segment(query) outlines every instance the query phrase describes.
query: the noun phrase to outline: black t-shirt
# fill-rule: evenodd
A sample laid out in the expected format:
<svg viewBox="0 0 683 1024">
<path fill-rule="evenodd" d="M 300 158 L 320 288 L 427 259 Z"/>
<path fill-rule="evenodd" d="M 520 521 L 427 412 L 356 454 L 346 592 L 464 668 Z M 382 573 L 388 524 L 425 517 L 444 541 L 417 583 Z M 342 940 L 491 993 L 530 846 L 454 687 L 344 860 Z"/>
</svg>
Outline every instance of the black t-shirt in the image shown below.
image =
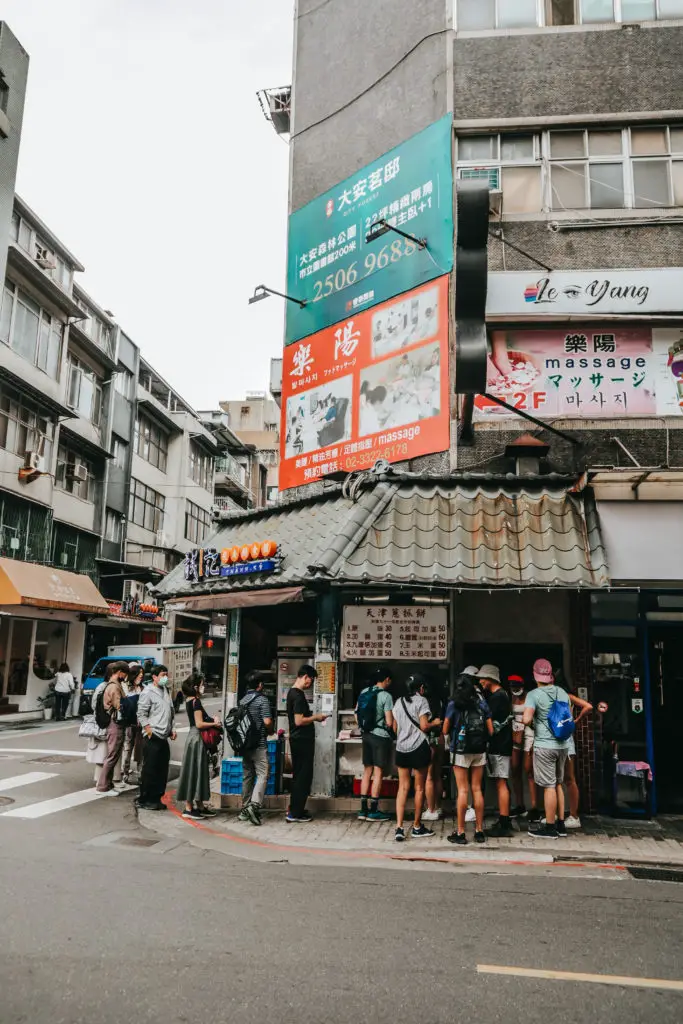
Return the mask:
<svg viewBox="0 0 683 1024">
<path fill-rule="evenodd" d="M 491 712 L 493 724 L 503 722 L 511 715 L 511 703 L 508 695 L 504 689 L 500 688 L 494 692 L 488 691 L 486 699 Z M 494 733 L 489 742 L 489 753 L 507 756 L 511 756 L 513 743 L 512 734 L 512 725 L 510 721 L 500 732 Z"/>
<path fill-rule="evenodd" d="M 286 706 L 289 724 L 289 738 L 314 740 L 315 736 L 314 723 L 297 727 L 295 723 L 295 714 L 303 715 L 308 717 L 312 714 L 304 692 L 299 688 L 292 686 L 289 691 L 287 697 Z"/>
<path fill-rule="evenodd" d="M 198 710 L 202 712 L 202 719 L 205 723 L 212 720 L 205 710 L 199 697 L 186 699 L 186 710 L 190 726 L 191 727 L 195 726 L 195 711 Z"/>
</svg>

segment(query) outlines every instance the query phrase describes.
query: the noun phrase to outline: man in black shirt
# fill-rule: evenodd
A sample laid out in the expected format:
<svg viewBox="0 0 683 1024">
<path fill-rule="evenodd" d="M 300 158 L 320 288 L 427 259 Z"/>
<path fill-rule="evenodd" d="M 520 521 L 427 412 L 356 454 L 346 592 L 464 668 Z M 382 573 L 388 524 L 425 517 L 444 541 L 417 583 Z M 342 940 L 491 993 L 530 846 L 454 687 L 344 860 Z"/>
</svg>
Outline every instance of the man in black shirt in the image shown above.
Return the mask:
<svg viewBox="0 0 683 1024">
<path fill-rule="evenodd" d="M 315 668 L 309 665 L 302 665 L 298 671 L 297 677 L 287 696 L 286 706 L 289 725 L 289 735 L 292 764 L 292 781 L 290 797 L 290 806 L 286 816 L 286 821 L 292 823 L 306 822 L 311 820 L 311 816 L 306 809 L 306 802 L 310 794 L 312 783 L 315 746 L 315 722 L 325 722 L 328 716 L 323 714 L 311 714 L 309 704 L 303 691 L 310 688 L 317 675 Z"/>
<path fill-rule="evenodd" d="M 488 758 L 488 774 L 496 783 L 499 812 L 499 821 L 486 832 L 487 836 L 498 838 L 514 836 L 510 816 L 510 792 L 508 784 L 513 743 L 512 732 L 512 713 L 510 697 L 500 684 L 499 669 L 493 665 L 484 665 L 479 671 L 478 676 L 482 683 L 486 692 L 486 699 L 492 716 L 494 735 L 489 739 Z"/>
</svg>

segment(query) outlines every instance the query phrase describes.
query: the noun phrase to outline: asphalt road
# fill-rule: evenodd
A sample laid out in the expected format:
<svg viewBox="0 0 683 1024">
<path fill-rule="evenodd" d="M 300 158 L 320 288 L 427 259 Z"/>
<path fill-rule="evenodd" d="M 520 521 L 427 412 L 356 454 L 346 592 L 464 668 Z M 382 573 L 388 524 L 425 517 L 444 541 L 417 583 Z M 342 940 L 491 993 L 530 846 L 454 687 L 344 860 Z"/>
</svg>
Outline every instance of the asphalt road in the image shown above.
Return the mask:
<svg viewBox="0 0 683 1024">
<path fill-rule="evenodd" d="M 3 814 L 87 790 L 92 777 L 82 758 L 52 765 L 33 760 L 43 750 L 77 751 L 83 747 L 72 726 L 26 735 L 0 734 L 0 795 L 16 800 L 0 809 L 0 1024 L 118 1024 L 122 1022 L 253 1021 L 316 1022 L 414 1021 L 431 1024 L 469 1019 L 479 1022 L 574 1022 L 679 1024 L 683 1017 L 683 990 L 673 991 L 477 973 L 478 964 L 683 981 L 683 886 L 621 878 L 549 878 L 541 874 L 478 875 L 460 868 L 433 870 L 427 865 L 402 870 L 255 863 L 160 837 L 138 826 L 131 795 L 93 800 L 29 818 Z M 5 790 L 3 783 L 37 771 L 51 776 Z"/>
</svg>

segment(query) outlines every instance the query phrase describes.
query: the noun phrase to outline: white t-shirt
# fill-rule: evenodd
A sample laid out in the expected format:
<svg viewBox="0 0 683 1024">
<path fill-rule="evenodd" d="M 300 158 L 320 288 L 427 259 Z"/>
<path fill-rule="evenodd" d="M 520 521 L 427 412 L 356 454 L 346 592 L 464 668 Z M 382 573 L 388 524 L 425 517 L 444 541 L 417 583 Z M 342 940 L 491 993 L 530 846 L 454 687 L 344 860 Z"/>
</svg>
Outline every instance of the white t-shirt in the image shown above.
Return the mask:
<svg viewBox="0 0 683 1024">
<path fill-rule="evenodd" d="M 431 719 L 430 709 L 427 699 L 420 695 L 414 695 L 411 702 L 407 702 L 406 698 L 401 698 L 394 704 L 393 713 L 397 726 L 397 734 L 396 751 L 402 753 L 409 753 L 417 749 L 426 739 L 426 735 L 414 723 L 419 723 L 421 716 L 425 715 Z"/>
</svg>

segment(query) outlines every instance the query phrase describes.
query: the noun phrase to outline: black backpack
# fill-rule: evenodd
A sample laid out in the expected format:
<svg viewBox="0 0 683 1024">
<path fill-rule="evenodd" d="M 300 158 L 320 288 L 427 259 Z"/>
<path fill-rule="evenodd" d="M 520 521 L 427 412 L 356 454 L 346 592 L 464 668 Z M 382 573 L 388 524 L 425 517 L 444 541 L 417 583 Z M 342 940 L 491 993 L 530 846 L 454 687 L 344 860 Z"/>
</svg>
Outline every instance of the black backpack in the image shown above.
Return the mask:
<svg viewBox="0 0 683 1024">
<path fill-rule="evenodd" d="M 96 722 L 100 729 L 107 729 L 111 721 L 112 716 L 110 711 L 105 710 L 104 705 L 104 695 L 106 690 L 106 686 L 97 696 L 94 712 Z"/>
<path fill-rule="evenodd" d="M 240 756 L 245 752 L 255 749 L 260 744 L 262 732 L 260 724 L 256 724 L 248 709 L 256 695 L 254 694 L 250 700 L 231 709 L 225 720 L 225 731 L 228 739 L 236 756 Z"/>
<path fill-rule="evenodd" d="M 480 754 L 486 752 L 488 743 L 488 734 L 486 726 L 486 719 L 479 701 L 475 706 L 461 712 L 460 727 L 456 742 L 455 752 L 463 754 Z"/>
</svg>

